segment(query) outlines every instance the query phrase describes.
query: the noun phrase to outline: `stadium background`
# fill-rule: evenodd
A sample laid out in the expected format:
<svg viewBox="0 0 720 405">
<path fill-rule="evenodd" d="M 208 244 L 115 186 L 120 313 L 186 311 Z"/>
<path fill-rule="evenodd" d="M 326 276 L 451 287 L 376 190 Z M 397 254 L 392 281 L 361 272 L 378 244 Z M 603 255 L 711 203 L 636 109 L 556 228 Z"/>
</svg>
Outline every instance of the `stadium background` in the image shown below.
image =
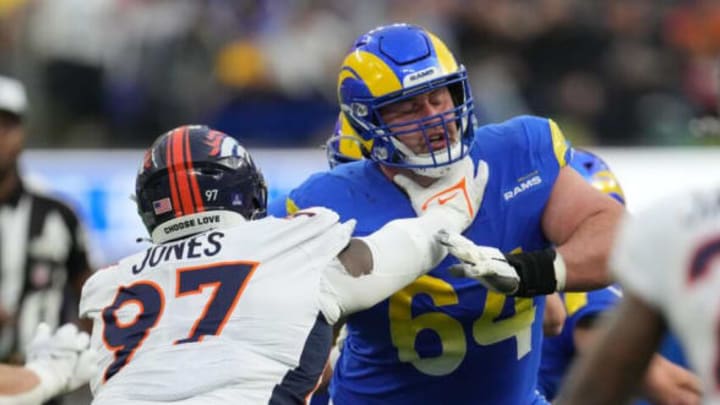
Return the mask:
<svg viewBox="0 0 720 405">
<path fill-rule="evenodd" d="M 708 114 L 717 115 L 717 56 L 720 49 L 720 3 L 714 0 L 387 0 L 367 2 L 333 0 L 0 0 L 0 72 L 17 76 L 27 84 L 32 104 L 30 147 L 93 148 L 143 147 L 161 132 L 186 122 L 202 122 L 239 136 L 246 145 L 269 147 L 315 147 L 330 133 L 337 113 L 335 90 L 338 66 L 354 38 L 372 27 L 397 20 L 424 25 L 445 40 L 469 72 L 481 122 L 496 122 L 524 112 L 553 117 L 574 143 L 589 145 L 718 145 L 720 137 L 704 136 L 717 126 L 687 124 Z"/>
<path fill-rule="evenodd" d="M 34 184 L 50 190 L 72 204 L 84 219 L 89 231 L 89 245 L 93 247 L 91 259 L 100 266 L 109 265 L 121 257 L 144 249 L 149 244 L 136 242 L 137 237 L 147 237 L 147 233 L 136 213 L 135 203 L 129 198 L 134 192 L 134 177 L 143 153 L 141 149 L 107 151 L 94 149 L 90 150 L 32 150 L 25 153 L 22 163 Z M 622 182 L 630 211 L 635 210 L 668 193 L 692 186 L 701 186 L 720 179 L 720 148 L 700 147 L 671 148 L 657 147 L 619 148 L 615 147 L 593 147 L 592 150 L 604 158 Z M 252 152 L 269 183 L 269 199 L 282 196 L 312 173 L 326 168 L 324 151 L 318 148 L 280 149 L 254 148 Z"/>
<path fill-rule="evenodd" d="M 238 137 L 257 157 L 271 186 L 271 199 L 287 190 L 313 171 L 326 168 L 320 147 L 332 129 L 337 113 L 334 84 L 341 58 L 356 36 L 374 26 L 395 21 L 419 23 L 442 37 L 468 69 L 481 123 L 495 122 L 523 113 L 553 117 L 575 145 L 589 148 L 604 157 L 622 181 L 631 211 L 677 188 L 720 180 L 720 124 L 718 120 L 718 52 L 720 48 L 720 2 L 713 0 L 384 0 L 370 1 L 341 0 L 0 0 L 0 73 L 15 76 L 27 85 L 30 100 L 28 150 L 22 159 L 23 173 L 77 207 L 88 227 L 94 262 L 99 268 L 140 247 L 134 239 L 146 235 L 129 199 L 141 151 L 160 133 L 185 123 L 205 123 Z"/>
</svg>

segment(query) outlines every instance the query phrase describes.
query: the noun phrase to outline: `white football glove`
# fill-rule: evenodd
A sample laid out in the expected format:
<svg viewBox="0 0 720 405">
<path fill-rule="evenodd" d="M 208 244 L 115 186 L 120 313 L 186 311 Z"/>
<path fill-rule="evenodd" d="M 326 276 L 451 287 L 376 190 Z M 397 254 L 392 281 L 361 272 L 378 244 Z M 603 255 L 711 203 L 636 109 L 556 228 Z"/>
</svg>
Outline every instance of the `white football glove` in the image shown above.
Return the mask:
<svg viewBox="0 0 720 405">
<path fill-rule="evenodd" d="M 87 384 L 94 375 L 99 372 L 100 354 L 92 348 L 88 347 L 81 352 L 78 358 L 77 364 L 68 384 L 67 392 L 73 391 Z"/>
<path fill-rule="evenodd" d="M 450 273 L 457 277 L 467 277 L 475 279 L 490 290 L 507 295 L 514 294 L 518 290 L 520 283 L 520 278 L 514 267 L 509 264 L 504 254 L 496 248 L 476 245 L 471 241 L 458 233 L 449 233 L 445 231 L 439 231 L 436 236 L 437 241 L 448 248 L 449 253 L 463 262 L 453 265 L 449 269 Z"/>
<path fill-rule="evenodd" d="M 89 347 L 90 340 L 87 333 L 78 331 L 77 327 L 69 323 L 62 326 L 52 335 L 50 326 L 43 323 L 38 326 L 35 336 L 28 347 L 26 367 L 38 375 L 43 394 L 44 400 L 73 390 L 88 382 L 89 378 L 97 371 L 99 355 Z"/>
<path fill-rule="evenodd" d="M 469 156 L 454 164 L 451 170 L 428 187 L 423 187 L 405 175 L 398 174 L 392 180 L 407 193 L 411 201 L 413 208 L 419 217 L 430 211 L 441 212 L 447 225 L 446 229 L 453 232 L 462 232 L 471 224 L 480 208 L 488 178 L 489 170 L 487 163 L 483 161 L 478 162 L 477 174 L 475 175 L 473 162 Z"/>
</svg>

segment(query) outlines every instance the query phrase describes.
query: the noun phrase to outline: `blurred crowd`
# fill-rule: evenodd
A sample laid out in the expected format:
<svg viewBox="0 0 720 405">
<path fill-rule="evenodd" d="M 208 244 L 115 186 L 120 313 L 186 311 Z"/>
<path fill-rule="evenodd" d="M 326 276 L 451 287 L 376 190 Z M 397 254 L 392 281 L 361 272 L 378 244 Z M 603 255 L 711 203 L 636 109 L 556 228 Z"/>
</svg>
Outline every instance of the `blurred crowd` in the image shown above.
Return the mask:
<svg viewBox="0 0 720 405">
<path fill-rule="evenodd" d="M 717 116 L 720 38 L 720 1 L 711 0 L 271 0 L 0 0 L 0 74 L 16 76 L 27 84 L 30 98 L 30 147 L 141 147 L 165 130 L 186 123 L 205 123 L 232 134 L 243 134 L 243 143 L 254 146 L 312 146 L 321 144 L 331 132 L 337 113 L 335 93 L 338 65 L 355 38 L 372 27 L 394 21 L 421 24 L 445 39 L 469 72 L 481 122 L 495 122 L 519 114 L 530 113 L 554 118 L 573 142 L 582 145 L 685 145 L 720 144 Z"/>
</svg>

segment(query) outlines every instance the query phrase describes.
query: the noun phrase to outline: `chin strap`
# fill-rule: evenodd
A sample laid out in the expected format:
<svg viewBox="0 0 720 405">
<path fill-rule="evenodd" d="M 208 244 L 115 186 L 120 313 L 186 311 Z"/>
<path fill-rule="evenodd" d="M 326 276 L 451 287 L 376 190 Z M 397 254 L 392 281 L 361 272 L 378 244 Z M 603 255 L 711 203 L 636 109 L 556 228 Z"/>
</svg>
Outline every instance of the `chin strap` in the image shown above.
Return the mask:
<svg viewBox="0 0 720 405">
<path fill-rule="evenodd" d="M 395 148 L 404 156 L 403 161 L 409 165 L 414 166 L 422 166 L 408 168 L 418 175 L 433 178 L 439 178 L 443 177 L 449 173 L 453 165 L 462 160 L 462 151 L 464 147 L 461 141 L 458 141 L 448 149 L 440 150 L 420 155 L 414 153 L 405 145 L 392 136 L 391 140 Z M 454 159 L 454 162 L 449 162 Z"/>
</svg>

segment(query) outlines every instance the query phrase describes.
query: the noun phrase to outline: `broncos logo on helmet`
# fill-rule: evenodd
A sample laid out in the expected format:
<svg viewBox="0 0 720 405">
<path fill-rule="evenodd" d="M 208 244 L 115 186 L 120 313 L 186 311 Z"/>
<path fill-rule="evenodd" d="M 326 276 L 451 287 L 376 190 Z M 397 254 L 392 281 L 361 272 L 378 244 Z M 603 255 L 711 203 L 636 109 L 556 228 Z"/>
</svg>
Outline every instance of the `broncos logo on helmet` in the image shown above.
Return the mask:
<svg viewBox="0 0 720 405">
<path fill-rule="evenodd" d="M 421 174 L 437 177 L 445 171 L 438 170 L 465 157 L 474 138 L 475 121 L 473 101 L 465 67 L 458 64 L 446 45 L 432 33 L 418 26 L 406 24 L 395 24 L 377 28 L 360 37 L 343 61 L 338 80 L 338 97 L 342 113 L 367 149 L 369 158 L 389 166 L 410 168 Z M 388 124 L 382 118 L 380 111 L 383 107 L 447 86 L 455 106 L 450 110 L 419 119 Z M 396 138 L 401 135 L 417 131 L 422 128 L 428 153 L 416 154 Z M 447 147 L 442 150 L 433 150 L 427 131 L 438 132 L 436 127 L 441 127 Z M 452 136 L 453 131 L 459 133 L 459 140 L 454 140 Z"/>
<path fill-rule="evenodd" d="M 158 243 L 241 221 L 265 217 L 267 201 L 267 188 L 262 174 L 247 151 L 232 137 L 204 126 L 193 125 L 176 128 L 158 137 L 146 153 L 136 179 L 136 201 L 139 213 L 154 242 Z M 209 212 L 213 218 L 207 218 Z"/>
<path fill-rule="evenodd" d="M 605 162 L 600 157 L 593 153 L 583 149 L 574 148 L 570 166 L 583 176 L 586 180 L 597 189 L 610 196 L 625 206 L 625 196 L 618 180 Z"/>
</svg>

